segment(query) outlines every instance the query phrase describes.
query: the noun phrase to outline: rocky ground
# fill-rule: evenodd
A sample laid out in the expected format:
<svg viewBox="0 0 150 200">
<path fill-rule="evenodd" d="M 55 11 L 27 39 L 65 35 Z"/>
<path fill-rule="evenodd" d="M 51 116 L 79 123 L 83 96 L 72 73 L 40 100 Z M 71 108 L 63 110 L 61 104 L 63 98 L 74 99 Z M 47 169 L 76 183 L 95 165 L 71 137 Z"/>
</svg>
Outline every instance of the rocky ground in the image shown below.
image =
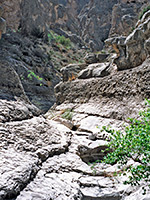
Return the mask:
<svg viewBox="0 0 150 200">
<path fill-rule="evenodd" d="M 90 163 L 103 158 L 104 154 L 100 151 L 106 149 L 108 135 L 105 133 L 99 133 L 101 126 L 110 124 L 113 128 L 122 129 L 122 125 L 128 122 L 125 120 L 130 116 L 137 116 L 138 111 L 144 107 L 144 98 L 149 96 L 148 87 L 150 83 L 150 62 L 148 59 L 143 65 L 133 69 L 129 71 L 119 72 L 113 78 L 110 76 L 102 78 L 84 80 L 76 80 L 72 82 L 67 82 L 62 94 L 63 103 L 56 106 L 43 116 L 36 117 L 31 113 L 35 112 L 35 107 L 24 104 L 11 101 L 1 100 L 1 115 L 0 138 L 1 142 L 0 181 L 0 199 L 33 200 L 41 199 L 46 200 L 69 200 L 73 199 L 92 200 L 96 199 L 117 200 L 145 200 L 150 198 L 150 194 L 143 195 L 140 187 L 123 186 L 124 177 L 113 177 L 113 172 L 118 171 L 118 167 L 104 164 L 97 164 L 93 170 Z M 94 94 L 92 91 L 98 95 L 91 95 L 90 99 L 86 101 L 85 94 Z M 105 87 L 105 95 L 101 95 L 101 90 Z M 124 98 L 120 98 L 120 92 L 124 93 Z M 64 83 L 62 83 L 56 88 L 64 87 Z M 71 116 L 65 115 L 68 109 Z M 135 76 L 139 85 L 135 85 Z M 113 84 L 109 85 L 109 79 Z M 96 90 L 98 84 L 100 88 Z M 78 84 L 80 84 L 80 91 L 78 85 Z M 118 80 L 123 80 L 123 83 Z"/>
<path fill-rule="evenodd" d="M 146 59 L 141 65 L 120 71 L 117 65 L 113 63 L 106 64 L 109 60 L 82 68 L 80 65 L 78 73 L 73 67 L 71 73 L 75 71 L 78 75 L 75 80 L 65 80 L 65 82 L 61 82 L 55 87 L 56 103 L 44 116 L 29 100 L 23 89 L 21 82 L 17 81 L 17 89 L 13 90 L 10 87 L 10 93 L 6 92 L 7 87 L 1 86 L 3 95 L 0 101 L 0 153 L 1 157 L 0 162 L 0 200 L 99 200 L 150 200 L 150 192 L 148 191 L 146 195 L 142 195 L 142 191 L 141 186 L 131 187 L 122 183 L 127 178 L 123 176 L 116 177 L 112 176 L 114 172 L 121 172 L 116 165 L 108 165 L 101 163 L 94 163 L 98 160 L 102 160 L 105 154 L 102 150 L 107 149 L 109 135 L 104 132 L 100 132 L 102 126 L 109 125 L 116 129 L 123 129 L 124 125 L 128 123 L 128 117 L 137 117 L 139 111 L 145 107 L 144 102 L 145 98 L 150 98 L 150 63 L 149 52 L 145 46 L 143 52 L 146 52 Z M 93 58 L 100 62 L 100 57 L 96 55 L 91 55 L 85 59 L 87 66 Z M 17 75 L 12 68 L 8 68 L 10 75 L 10 80 L 7 86 L 13 83 L 11 78 L 14 73 L 17 79 Z M 149 29 L 149 19 L 145 18 L 146 36 L 147 37 Z M 140 25 L 137 29 L 142 30 L 144 25 Z M 9 99 L 3 96 L 8 93 Z M 134 39 L 135 30 L 132 35 Z M 93 75 L 96 74 L 95 69 L 97 70 L 97 76 Z M 12 93 L 16 92 L 17 96 Z"/>
<path fill-rule="evenodd" d="M 97 52 L 89 54 L 85 57 L 84 62 L 80 62 L 85 54 L 85 50 L 79 50 L 78 47 L 72 46 L 68 49 L 64 46 L 50 40 L 51 44 L 43 43 L 43 38 L 32 36 L 28 37 L 15 32 L 7 32 L 0 41 L 0 75 L 0 172 L 0 200 L 150 200 L 150 191 L 148 190 L 146 195 L 142 195 L 141 185 L 145 184 L 144 182 L 138 186 L 132 187 L 128 185 L 124 185 L 123 182 L 127 177 L 122 176 L 122 169 L 118 169 L 117 165 L 110 165 L 98 162 L 107 154 L 102 151 L 106 149 L 109 141 L 109 134 L 100 131 L 103 126 L 111 125 L 112 128 L 123 130 L 124 126 L 129 123 L 128 117 L 137 117 L 139 111 L 145 108 L 145 98 L 150 98 L 150 52 L 149 48 L 150 36 L 150 13 L 149 11 L 143 15 L 134 30 L 129 36 L 110 38 L 107 40 L 107 44 L 113 47 L 113 53 L 107 52 Z M 140 3 L 135 5 L 135 1 L 129 1 L 128 4 L 132 4 L 135 10 Z M 92 8 L 95 8 L 91 0 L 91 8 L 89 12 L 89 18 L 92 13 Z M 115 171 L 118 175 L 121 171 L 121 176 L 115 177 L 113 175 Z M 122 0 L 120 4 L 125 6 L 126 1 Z M 126 6 L 124 10 L 126 15 L 126 10 L 130 6 Z M 67 65 L 73 61 L 78 62 L 73 64 Z M 86 10 L 82 9 L 82 14 L 86 13 Z M 59 55 L 63 57 L 58 62 Z M 127 164 L 133 164 L 132 160 Z M 61 81 L 61 72 L 63 82 Z M 52 105 L 52 109 L 48 110 Z M 85 0 L 84 3 L 89 3 Z M 62 1 L 67 5 L 67 2 Z"/>
</svg>

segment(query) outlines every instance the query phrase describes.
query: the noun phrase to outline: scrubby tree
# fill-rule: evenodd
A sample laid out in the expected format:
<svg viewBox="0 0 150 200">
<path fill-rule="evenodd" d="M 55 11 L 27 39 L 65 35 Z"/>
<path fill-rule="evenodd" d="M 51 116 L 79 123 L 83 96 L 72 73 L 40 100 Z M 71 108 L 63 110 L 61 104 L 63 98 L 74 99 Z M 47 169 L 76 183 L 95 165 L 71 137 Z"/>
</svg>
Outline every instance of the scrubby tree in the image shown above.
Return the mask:
<svg viewBox="0 0 150 200">
<path fill-rule="evenodd" d="M 136 185 L 140 184 L 140 181 L 144 180 L 149 186 L 150 188 L 150 100 L 147 100 L 147 108 L 139 113 L 139 118 L 137 119 L 130 119 L 130 125 L 125 128 L 125 132 L 117 131 L 111 129 L 106 127 L 102 127 L 106 132 L 111 133 L 111 140 L 109 144 L 109 148 L 108 148 L 111 152 L 107 154 L 108 155 L 104 158 L 104 162 L 107 163 L 112 164 L 117 163 L 120 165 L 125 167 L 125 175 L 127 173 L 126 172 L 130 172 L 131 176 L 130 174 L 128 181 L 124 182 L 127 184 Z M 130 158 L 131 159 L 137 164 L 129 166 L 126 165 Z"/>
</svg>

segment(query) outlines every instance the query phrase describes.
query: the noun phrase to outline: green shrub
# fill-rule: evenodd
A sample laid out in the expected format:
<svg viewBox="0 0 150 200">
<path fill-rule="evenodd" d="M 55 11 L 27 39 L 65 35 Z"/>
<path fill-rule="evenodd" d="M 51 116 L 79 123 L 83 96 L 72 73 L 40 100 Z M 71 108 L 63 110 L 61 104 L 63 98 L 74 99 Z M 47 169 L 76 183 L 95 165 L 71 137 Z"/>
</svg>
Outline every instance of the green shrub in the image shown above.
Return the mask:
<svg viewBox="0 0 150 200">
<path fill-rule="evenodd" d="M 42 81 L 44 79 L 40 77 L 33 72 L 34 71 L 28 70 L 28 75 L 27 76 L 31 81 L 33 77 L 40 81 Z"/>
<path fill-rule="evenodd" d="M 143 180 L 148 183 L 148 184 L 150 188 L 150 100 L 147 100 L 148 104 L 148 105 L 147 109 L 139 113 L 140 117 L 140 119 L 130 119 L 130 125 L 125 128 L 125 134 L 120 131 L 116 131 L 109 128 L 103 127 L 103 128 L 106 132 L 111 133 L 111 141 L 110 141 L 108 150 L 111 150 L 111 153 L 108 153 L 104 160 L 105 163 L 113 164 L 116 163 L 121 164 L 121 166 L 125 167 L 125 176 L 126 172 L 130 172 L 129 180 L 124 183 L 126 184 L 137 185 L 142 180 Z M 136 164 L 138 165 L 126 167 L 126 165 L 129 159 L 131 159 L 138 163 Z"/>
<path fill-rule="evenodd" d="M 54 40 L 55 42 L 64 46 L 67 48 L 71 47 L 71 43 L 70 39 L 65 37 L 66 36 L 60 35 L 59 35 L 55 33 L 52 31 L 51 30 L 48 34 L 49 41 L 50 41 Z"/>
<path fill-rule="evenodd" d="M 60 116 L 63 118 L 68 120 L 72 120 L 73 113 L 71 109 L 66 109 L 65 112 Z"/>
<path fill-rule="evenodd" d="M 70 39 L 69 38 L 65 38 L 62 34 L 62 36 L 58 35 L 56 39 L 56 43 L 57 42 L 61 44 L 66 47 L 70 47 L 71 43 Z"/>
<path fill-rule="evenodd" d="M 146 12 L 150 10 L 150 5 L 147 6 L 147 7 L 143 9 L 139 16 L 139 19 L 141 19 Z"/>
</svg>

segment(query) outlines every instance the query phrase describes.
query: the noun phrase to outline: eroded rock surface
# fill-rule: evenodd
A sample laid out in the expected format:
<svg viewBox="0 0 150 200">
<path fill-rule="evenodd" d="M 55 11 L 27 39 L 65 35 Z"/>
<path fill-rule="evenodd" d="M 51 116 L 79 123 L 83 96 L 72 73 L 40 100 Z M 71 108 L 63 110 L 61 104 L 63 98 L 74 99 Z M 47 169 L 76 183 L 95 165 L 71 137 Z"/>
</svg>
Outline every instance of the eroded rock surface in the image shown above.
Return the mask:
<svg viewBox="0 0 150 200">
<path fill-rule="evenodd" d="M 117 58 L 114 59 L 114 63 L 118 64 L 117 65 L 118 70 L 130 69 L 131 68 L 136 67 L 143 63 L 144 59 L 145 61 L 147 57 L 149 57 L 149 50 L 150 30 L 150 16 L 149 18 L 150 12 L 148 11 L 143 15 L 142 19 L 138 21 L 137 26 L 133 32 L 127 37 L 120 36 L 118 37 L 110 38 L 106 40 L 106 44 L 111 45 L 115 51 L 117 55 Z"/>
<path fill-rule="evenodd" d="M 17 196 L 23 188 L 25 188 L 35 177 L 38 172 L 41 168 L 43 162 L 54 155 L 58 155 L 67 152 L 70 144 L 70 131 L 68 131 L 63 127 L 65 129 L 60 132 L 54 122 L 49 121 L 42 117 L 37 117 L 29 116 L 33 118 L 27 120 L 28 116 L 23 120 L 23 113 L 21 113 L 21 107 L 20 110 L 20 117 L 18 114 L 18 118 L 12 119 L 16 122 L 6 122 L 3 120 L 0 125 L 0 153 L 1 157 L 0 166 L 0 178 L 1 182 L 0 187 L 0 200 L 11 199 Z M 1 112 L 0 115 L 3 117 L 7 118 L 7 112 L 10 108 L 10 112 L 13 106 L 13 102 L 4 102 L 7 109 L 2 107 L 6 112 Z M 34 193 L 35 199 L 37 199 L 37 195 L 36 197 Z M 29 112 L 26 107 L 26 112 Z M 24 197 L 28 199 L 28 196 Z M 11 112 L 10 115 L 11 118 Z"/>
<path fill-rule="evenodd" d="M 47 34 L 50 27 L 52 29 L 59 34 L 70 38 L 74 42 L 79 44 L 79 46 L 87 46 L 93 50 L 98 50 L 102 49 L 104 44 L 104 40 L 108 38 L 108 36 L 114 36 L 122 34 L 127 35 L 135 26 L 136 22 L 141 11 L 150 1 L 148 0 L 140 1 L 112 0 L 111 2 L 107 0 L 75 0 L 53 0 L 41 1 L 31 0 L 33 1 L 25 0 L 17 0 L 19 1 L 11 0 L 0 0 L 1 5 L 3 6 L 5 11 L 4 16 L 8 23 L 7 27 L 17 31 L 19 29 L 24 33 L 28 35 L 32 34 L 47 39 Z"/>
<path fill-rule="evenodd" d="M 106 63 L 98 63 L 100 73 L 99 77 L 87 77 L 87 79 L 78 79 L 66 82 L 62 82 L 57 85 L 55 89 L 56 95 L 56 104 L 44 115 L 40 115 L 40 112 L 30 101 L 34 95 L 34 84 L 36 84 L 36 92 L 40 95 L 37 97 L 42 97 L 42 90 L 48 91 L 46 80 L 51 81 L 45 77 L 40 64 L 47 57 L 40 48 L 40 40 L 33 41 L 26 38 L 21 38 L 26 40 L 25 47 L 20 38 L 20 41 L 15 33 L 13 37 L 6 35 L 1 42 L 1 71 L 4 77 L 0 82 L 0 160 L 0 200 L 101 200 L 146 200 L 150 198 L 150 191 L 148 190 L 146 195 L 142 195 L 142 191 L 140 186 L 134 187 L 126 186 L 122 183 L 128 177 L 113 177 L 115 171 L 117 174 L 122 173 L 122 169 L 118 169 L 117 165 L 107 165 L 99 161 L 105 156 L 104 150 L 106 149 L 110 138 L 109 134 L 100 131 L 103 126 L 111 125 L 112 128 L 123 130 L 123 126 L 128 124 L 128 117 L 137 117 L 139 111 L 145 107 L 144 98 L 150 98 L 150 60 L 148 56 L 140 66 L 130 69 L 113 73 L 108 73 L 106 77 L 100 76 L 107 68 Z M 28 70 L 30 65 L 36 70 L 43 79 L 32 76 Z M 54 70 L 48 62 L 45 67 L 51 75 Z M 144 34 L 148 34 L 147 30 L 148 24 L 144 26 L 145 21 L 140 27 L 146 27 Z M 4 42 L 8 42 L 10 50 L 9 54 Z M 149 38 L 145 44 L 145 48 L 148 49 Z M 93 64 L 92 73 L 97 68 Z M 77 72 L 81 70 L 77 64 Z M 9 79 L 5 80 L 8 74 Z M 35 56 L 33 61 L 33 51 Z M 128 164 L 133 164 L 133 160 Z M 9 59 L 5 61 L 6 56 Z M 21 64 L 23 59 L 24 65 Z M 67 68 L 71 69 L 72 65 Z M 42 87 L 38 84 L 43 84 Z M 66 111 L 69 114 L 65 115 Z M 30 53 L 31 57 L 27 54 Z"/>
<path fill-rule="evenodd" d="M 101 126 L 107 125 L 111 125 L 112 128 L 123 129 L 123 125 L 128 123 L 127 118 L 136 116 L 140 109 L 144 108 L 144 97 L 150 98 L 149 86 L 149 59 L 140 66 L 131 70 L 121 71 L 116 74 L 101 78 L 92 78 L 84 80 L 77 80 L 70 82 L 60 83 L 56 88 L 56 96 L 59 103 L 61 94 L 61 105 L 56 105 L 43 116 L 35 117 L 33 115 L 34 107 L 19 103 L 15 107 L 13 101 L 1 100 L 2 108 L 1 115 L 0 138 L 1 142 L 0 149 L 1 158 L 0 167 L 1 174 L 0 195 L 0 199 L 4 200 L 8 199 L 25 200 L 45 200 L 49 199 L 54 200 L 72 200 L 103 199 L 112 200 L 137 199 L 143 200 L 149 197 L 149 192 L 143 196 L 140 187 L 133 187 L 122 185 L 126 177 L 113 178 L 113 172 L 120 172 L 116 165 L 112 166 L 101 163 L 97 163 L 93 169 L 91 163 L 103 158 L 104 154 L 103 150 L 107 148 L 107 143 L 106 139 L 109 139 L 109 135 L 104 132 L 100 133 Z M 18 114 L 18 118 L 13 117 L 8 119 L 8 114 L 17 110 L 21 105 L 23 110 Z M 70 122 L 62 116 L 68 108 L 71 113 Z M 85 98 L 87 93 L 91 94 L 90 98 Z M 69 122 L 73 126 L 68 126 Z"/>
<path fill-rule="evenodd" d="M 44 112 L 48 110 L 55 102 L 54 90 L 54 86 L 60 81 L 60 77 L 57 73 L 57 71 L 54 67 L 49 58 L 49 49 L 44 53 L 44 44 L 41 39 L 32 38 L 28 38 L 23 36 L 19 33 L 11 33 L 6 34 L 0 42 L 0 71 L 1 75 L 0 82 L 0 96 L 2 99 L 13 100 L 14 96 L 19 97 L 25 100 L 26 99 L 31 102 Z"/>
</svg>

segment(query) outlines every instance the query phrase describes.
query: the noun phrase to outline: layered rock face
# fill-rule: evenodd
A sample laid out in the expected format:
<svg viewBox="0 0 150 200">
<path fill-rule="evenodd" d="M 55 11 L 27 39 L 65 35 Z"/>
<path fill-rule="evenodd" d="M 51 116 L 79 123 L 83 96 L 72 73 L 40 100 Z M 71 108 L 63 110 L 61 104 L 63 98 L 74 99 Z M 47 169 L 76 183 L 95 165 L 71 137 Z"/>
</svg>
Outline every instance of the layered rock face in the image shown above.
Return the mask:
<svg viewBox="0 0 150 200">
<path fill-rule="evenodd" d="M 41 40 L 35 39 L 37 38 L 30 39 L 22 36 L 18 33 L 7 33 L 0 42 L 0 70 L 2 75 L 0 81 L 0 95 L 1 99 L 14 100 L 17 98 L 21 98 L 28 102 L 30 101 L 40 109 L 45 112 L 55 103 L 54 87 L 60 80 L 59 75 L 56 75 L 57 71 L 54 68 L 48 57 L 49 56 L 48 51 L 44 53 L 43 47 L 41 47 Z"/>
<path fill-rule="evenodd" d="M 142 19 L 138 21 L 137 26 L 133 32 L 127 37 L 123 37 L 109 38 L 110 39 L 106 40 L 106 43 L 112 45 L 117 54 L 117 58 L 113 61 L 117 64 L 119 70 L 122 70 L 132 68 L 137 66 L 143 63 L 143 62 L 150 54 L 149 44 L 150 36 L 150 20 L 149 15 L 150 17 L 150 11 L 149 11 L 143 15 Z"/>
<path fill-rule="evenodd" d="M 119 2 L 121 3 L 116 4 L 113 8 L 112 15 L 111 28 L 109 33 L 109 37 L 111 37 L 121 35 L 127 36 L 130 32 L 132 32 L 135 27 L 137 21 L 140 13 L 142 9 L 142 7 L 144 7 L 147 5 L 148 1 L 131 1 L 123 0 Z"/>
<path fill-rule="evenodd" d="M 9 28 L 16 30 L 21 29 L 23 33 L 30 35 L 31 34 L 47 39 L 49 27 L 59 34 L 70 38 L 73 42 L 77 43 L 82 46 L 86 46 L 96 51 L 102 49 L 104 44 L 104 40 L 108 38 L 108 36 L 112 36 L 120 34 L 127 35 L 135 26 L 139 14 L 141 10 L 142 6 L 146 5 L 150 0 L 140 1 L 121 1 L 115 0 L 111 1 L 97 0 L 84 0 L 80 1 L 68 0 L 61 0 L 35 1 L 37 0 L 29 1 L 24 0 L 20 1 L 5 1 L 1 0 L 1 3 L 5 10 L 4 16 L 8 22 L 7 24 Z"/>
<path fill-rule="evenodd" d="M 20 11 L 20 6 L 21 0 L 0 0 L 0 4 L 3 8 L 4 9 L 3 16 L 6 19 L 7 23 L 7 27 L 11 28 L 13 30 L 18 30 L 19 24 L 20 26 L 20 16 L 21 18 Z"/>
<path fill-rule="evenodd" d="M 150 77 L 149 22 L 149 12 L 146 13 L 138 24 L 136 28 L 128 37 L 114 38 L 108 41 L 116 50 L 116 54 L 112 56 L 105 54 L 91 54 L 85 58 L 86 63 L 80 64 L 69 65 L 62 70 L 65 82 L 60 82 L 55 88 L 56 100 L 53 92 L 54 87 L 60 80 L 57 72 L 48 57 L 48 46 L 41 39 L 45 25 L 42 21 L 46 16 L 42 15 L 39 17 L 39 11 L 33 9 L 34 16 L 28 18 L 30 26 L 34 20 L 36 22 L 33 33 L 39 37 L 25 37 L 18 33 L 7 33 L 0 41 L 0 70 L 1 74 L 0 85 L 0 200 L 146 200 L 150 199 L 150 191 L 148 188 L 146 196 L 142 194 L 141 186 L 132 187 L 127 185 L 123 185 L 123 181 L 127 178 L 122 176 L 114 177 L 114 172 L 118 174 L 124 169 L 118 169 L 117 165 L 107 165 L 97 161 L 103 159 L 107 152 L 103 152 L 107 147 L 109 141 L 110 135 L 105 132 L 100 131 L 102 126 L 111 125 L 112 128 L 122 130 L 124 125 L 128 125 L 128 117 L 137 117 L 139 111 L 145 108 L 144 98 L 150 98 Z M 42 4 L 37 1 L 24 1 L 24 6 L 29 8 L 24 13 L 31 12 L 29 5 L 34 7 L 33 2 L 35 3 L 35 8 L 46 9 L 41 6 L 48 3 L 48 1 L 40 1 Z M 56 101 L 56 104 L 44 115 L 40 115 L 40 111 L 37 107 L 45 111 Z M 95 3 L 101 5 L 102 1 L 91 1 L 88 5 L 97 10 Z M 59 11 L 69 5 L 67 1 L 59 0 L 61 4 Z M 25 26 L 25 30 L 33 30 L 24 19 Z M 76 6 L 76 1 L 71 1 L 70 5 Z M 134 1 L 122 1 L 122 3 L 134 3 Z M 53 5 L 58 5 L 58 1 L 53 0 Z M 90 17 L 94 16 L 90 8 Z M 110 5 L 111 13 L 114 6 Z M 105 32 L 107 25 L 103 24 Z M 61 11 L 58 16 L 63 16 Z M 80 12 L 81 7 L 75 14 Z M 79 1 L 87 3 L 89 1 Z M 48 8 L 53 10 L 53 6 Z M 85 13 L 84 8 L 81 12 Z"/>
<path fill-rule="evenodd" d="M 79 17 L 81 29 L 82 32 L 80 33 L 82 38 L 83 38 L 86 43 L 89 43 L 90 47 L 95 50 L 98 50 L 103 48 L 104 42 L 108 37 L 111 26 L 112 11 L 113 7 L 118 1 L 118 0 L 109 1 L 97 0 L 93 0 L 95 1 L 90 1 L 90 3 L 86 6 L 85 6 L 81 12 L 78 17 Z"/>
<path fill-rule="evenodd" d="M 56 97 L 56 104 L 44 115 L 39 116 L 38 110 L 31 104 L 26 101 L 21 99 L 22 90 L 21 81 L 14 80 L 12 81 L 11 76 L 15 74 L 14 68 L 4 67 L 2 73 L 5 74 L 7 69 L 10 75 L 10 80 L 7 84 L 11 85 L 16 84 L 18 88 L 2 90 L 2 94 L 8 94 L 9 97 L 16 97 L 8 101 L 6 98 L 0 100 L 0 173 L 0 199 L 5 200 L 10 200 L 14 199 L 19 200 L 87 200 L 144 200 L 150 199 L 150 192 L 148 188 L 146 196 L 142 194 L 142 190 L 140 186 L 132 187 L 128 185 L 123 185 L 123 181 L 127 178 L 122 176 L 114 177 L 114 172 L 118 174 L 123 171 L 116 166 L 118 165 L 107 165 L 96 161 L 103 159 L 107 152 L 103 152 L 107 147 L 110 135 L 108 133 L 100 131 L 102 126 L 111 125 L 112 128 L 122 130 L 124 126 L 128 124 L 128 117 L 137 117 L 139 111 L 145 107 L 144 98 L 150 98 L 150 59 L 147 53 L 147 57 L 142 64 L 133 68 L 120 71 L 120 70 L 97 77 L 88 77 L 60 83 L 55 87 Z M 147 12 L 141 23 L 140 27 L 145 27 L 145 35 L 148 31 L 150 27 L 145 24 L 149 18 Z M 93 57 L 98 60 L 99 56 L 94 56 L 90 55 L 86 61 L 91 63 Z M 102 61 L 98 67 L 101 68 L 109 62 Z M 136 30 L 129 37 L 135 36 Z M 3 67 L 6 61 L 1 61 Z M 73 65 L 67 67 L 72 70 Z M 80 67 L 84 70 L 81 66 L 78 66 L 76 72 Z M 129 165 L 135 163 L 130 161 Z M 142 186 L 146 183 L 142 182 Z M 10 55 L 10 59 L 13 59 Z"/>
</svg>

